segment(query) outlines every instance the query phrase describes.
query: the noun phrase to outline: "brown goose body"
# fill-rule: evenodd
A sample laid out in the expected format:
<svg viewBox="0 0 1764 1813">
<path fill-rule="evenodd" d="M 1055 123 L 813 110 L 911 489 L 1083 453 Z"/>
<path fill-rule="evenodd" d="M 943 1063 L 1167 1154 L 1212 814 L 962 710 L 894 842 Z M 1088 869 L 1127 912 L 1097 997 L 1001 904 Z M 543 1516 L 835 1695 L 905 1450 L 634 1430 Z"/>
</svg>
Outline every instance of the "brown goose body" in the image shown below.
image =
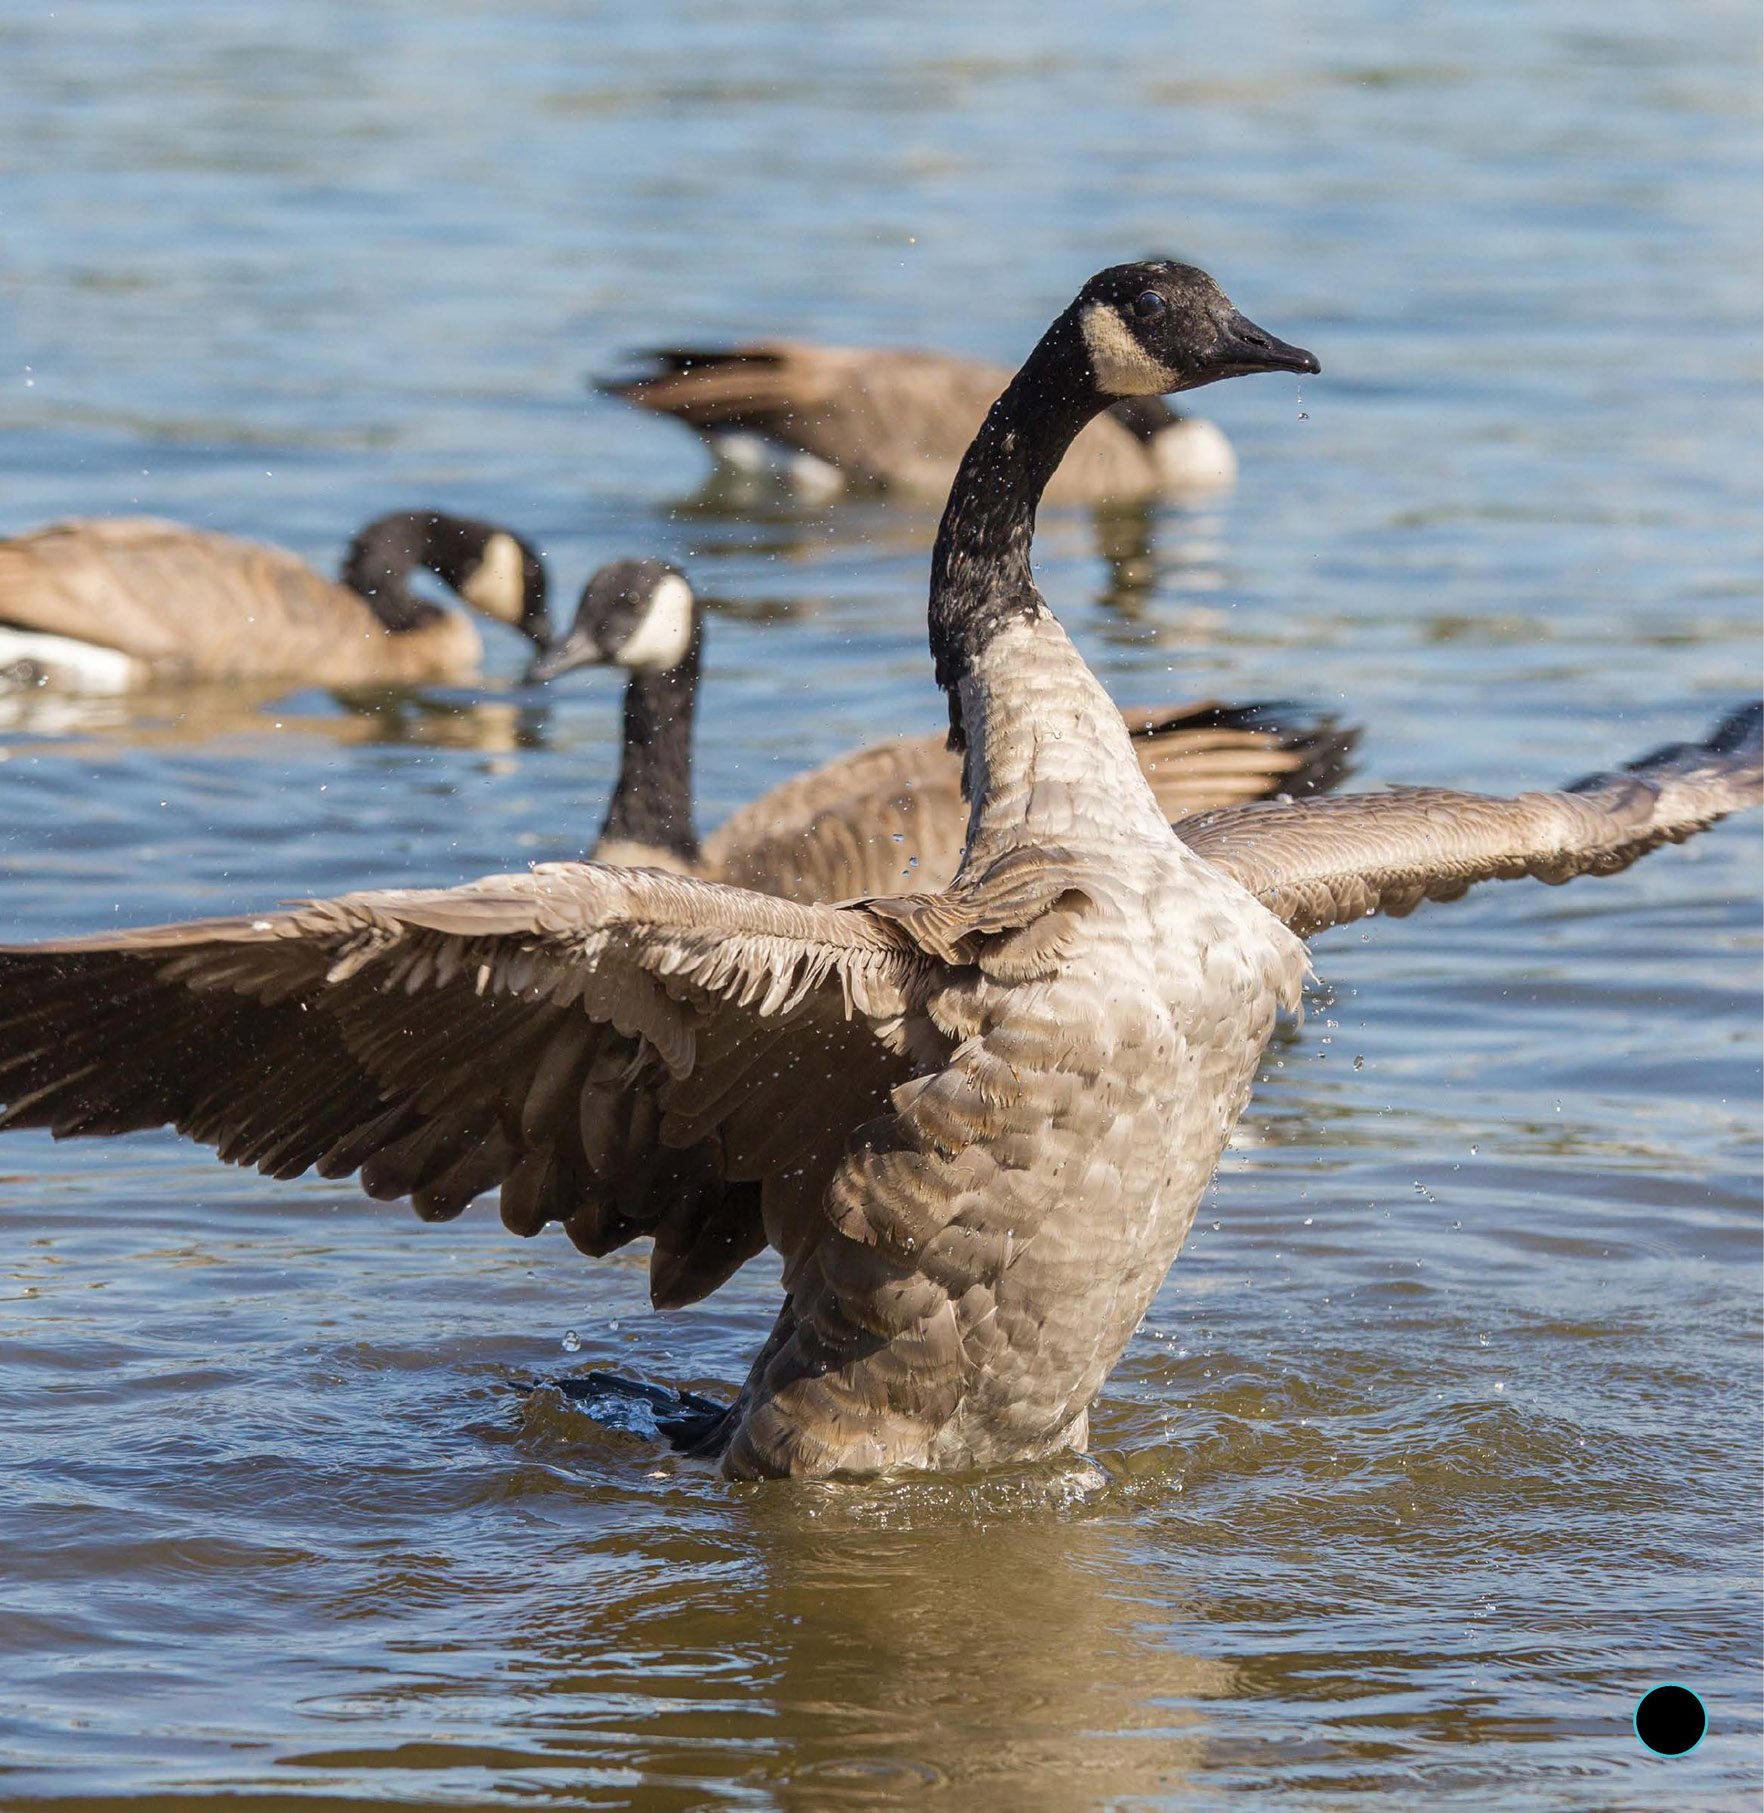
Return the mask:
<svg viewBox="0 0 1764 1813">
<path fill-rule="evenodd" d="M 713 879 L 805 901 L 944 887 L 954 878 L 969 831 L 970 807 L 962 795 L 962 762 L 935 734 L 872 745 L 783 783 L 730 816 L 703 843 L 699 871 Z M 1345 775 L 1358 732 L 1278 706 L 1233 706 L 1204 701 L 1188 705 L 1123 711 L 1132 753 L 1167 822 L 1228 805 L 1275 796 L 1305 797 L 1332 789 Z"/>
<path fill-rule="evenodd" d="M 690 425 L 727 461 L 740 464 L 751 442 L 814 461 L 822 473 L 859 489 L 895 490 L 927 497 L 942 497 L 988 408 L 1013 375 L 1008 367 L 934 351 L 833 346 L 779 339 L 724 349 L 665 349 L 646 354 L 652 368 L 639 376 L 602 384 L 608 394 Z M 1211 422 L 1180 416 L 1160 398 L 1137 397 L 1119 402 L 1083 429 L 1047 487 L 1046 501 L 1055 505 L 1130 503 L 1169 493 L 1217 489 L 1233 482 L 1237 466 L 1228 441 Z"/>
<path fill-rule="evenodd" d="M 602 830 L 590 853 L 596 861 L 663 868 L 807 902 L 944 886 L 954 877 L 969 830 L 970 809 L 962 794 L 962 763 L 941 736 L 899 738 L 848 753 L 780 784 L 736 812 L 701 844 L 694 829 L 693 740 L 704 628 L 701 609 L 684 576 L 661 561 L 611 562 L 587 582 L 571 629 L 530 668 L 530 679 L 554 680 L 578 665 L 617 665 L 628 669 L 620 772 Z M 1140 769 L 1168 820 L 1241 801 L 1327 792 L 1344 777 L 1358 733 L 1284 705 L 1227 705 L 1210 702 L 1122 713 Z"/>
<path fill-rule="evenodd" d="M 389 608 L 273 546 L 147 517 L 65 521 L 0 543 L 0 666 L 8 657 L 39 669 L 24 678 L 79 686 L 84 674 L 106 674 L 105 691 L 166 682 L 241 681 L 287 677 L 324 688 L 469 679 L 482 664 L 482 640 L 467 616 L 403 595 Z M 532 624 L 530 552 L 505 531 L 455 518 L 421 519 L 461 524 L 478 551 L 450 569 L 470 602 L 503 621 Z M 543 579 L 540 573 L 537 620 L 543 622 Z"/>
<path fill-rule="evenodd" d="M 677 1435 L 739 1478 L 964 1467 L 1083 1449 L 1090 1403 L 1178 1251 L 1281 1008 L 1294 1003 L 1308 963 L 1299 932 L 1506 875 L 1609 873 L 1761 796 L 1760 708 L 1619 773 L 1510 802 L 1440 792 L 1227 807 L 1183 840 L 1171 832 L 1116 709 L 1033 589 L 1027 558 L 1036 498 L 1072 434 L 1113 394 L 1316 363 L 1245 324 L 1202 272 L 1154 263 L 1101 272 L 1054 325 L 989 417 L 952 494 L 933 562 L 930 635 L 973 810 L 959 869 L 945 890 L 814 906 L 659 871 L 569 862 L 453 888 L 357 894 L 275 913 L 0 950 L 0 1124 L 89 1136 L 169 1124 L 273 1175 L 349 1175 L 440 1220 L 498 1186 L 504 1222 L 526 1235 L 555 1220 L 591 1255 L 648 1235 L 657 1306 L 701 1298 L 768 1242 L 783 1256 L 785 1296 L 775 1326 L 728 1410 L 677 1419 Z"/>
</svg>

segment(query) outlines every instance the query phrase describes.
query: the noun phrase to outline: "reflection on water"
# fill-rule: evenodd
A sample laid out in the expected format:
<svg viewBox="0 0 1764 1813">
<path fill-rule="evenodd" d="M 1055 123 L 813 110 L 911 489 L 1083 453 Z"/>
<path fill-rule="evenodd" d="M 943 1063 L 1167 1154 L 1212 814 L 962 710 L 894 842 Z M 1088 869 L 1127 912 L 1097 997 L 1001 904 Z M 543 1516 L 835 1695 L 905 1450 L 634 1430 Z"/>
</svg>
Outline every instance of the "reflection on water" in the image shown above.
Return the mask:
<svg viewBox="0 0 1764 1813">
<path fill-rule="evenodd" d="M 1120 1530 L 1035 1501 L 1051 1484 L 1011 1482 L 986 1489 L 952 1486 L 940 1507 L 927 1487 L 909 1488 L 903 1502 L 869 1506 L 770 1496 L 754 1516 L 763 1616 L 784 1632 L 775 1697 L 805 1724 L 788 1801 L 794 1806 L 896 1804 L 901 1790 L 936 1783 L 978 1803 L 1050 1808 L 1180 1792 L 1201 1756 L 1194 1701 L 1230 1691 L 1231 1667 L 1186 1654 L 1148 1609 L 1159 1596 L 1143 1555 Z M 1009 1501 L 1012 1484 L 1026 1501 Z"/>
<path fill-rule="evenodd" d="M 95 757 L 117 743 L 145 747 L 170 747 L 226 741 L 244 745 L 286 737 L 321 739 L 340 745 L 375 743 L 500 752 L 539 748 L 544 742 L 547 709 L 536 693 L 532 702 L 477 699 L 443 692 L 395 691 L 326 695 L 331 710 L 302 709 L 306 697 L 281 689 L 205 686 L 156 689 L 125 695 L 78 695 L 37 688 L 0 692 L 0 760 L 16 755 L 40 738 L 57 738 L 56 755 L 65 758 Z"/>
<path fill-rule="evenodd" d="M 508 1382 L 581 1365 L 727 1391 L 773 1317 L 776 1281 L 762 1264 L 689 1313 L 649 1313 L 641 1266 L 509 1239 L 489 1205 L 444 1229 L 314 1180 L 274 1186 L 153 1136 L 89 1146 L 0 1138 L 0 1799 L 81 1807 L 574 1806 L 1346 1807 L 1392 1791 L 1428 1806 L 1723 1809 L 1757 1803 L 1758 828 L 1742 822 L 1607 883 L 1511 888 L 1321 941 L 1307 1022 L 1278 1044 L 1185 1253 L 1096 1411 L 1096 1469 L 850 1491 L 735 1490 Z M 933 506 L 705 495 L 691 437 L 579 389 L 626 346 L 775 334 L 1019 356 L 1089 269 L 1158 246 L 1197 256 L 1255 316 L 1318 347 L 1327 376 L 1209 391 L 1243 468 L 1237 492 L 1201 510 L 1047 513 L 1037 563 L 1046 593 L 1122 702 L 1296 696 L 1366 726 L 1361 775 L 1508 788 L 1572 776 L 1698 728 L 1757 684 L 1756 19 L 1737 7 L 1247 5 L 1182 22 L 1161 2 L 857 11 L 402 0 L 273 10 L 97 0 L 0 16 L 1 533 L 70 513 L 149 512 L 280 543 L 334 571 L 342 525 L 425 503 L 510 522 L 545 548 L 560 614 L 603 559 L 661 554 L 716 600 L 699 725 L 701 824 L 856 742 L 940 727 L 923 626 Z M 491 637 L 483 684 L 396 698 L 180 693 L 87 702 L 8 700 L 0 732 L 0 937 L 36 937 L 391 882 L 446 883 L 582 849 L 617 766 L 620 675 L 525 692 L 515 637 Z M 1639 1692 L 1676 1678 L 1708 1699 L 1712 1731 L 1692 1758 L 1652 1763 L 1628 1729 Z"/>
</svg>

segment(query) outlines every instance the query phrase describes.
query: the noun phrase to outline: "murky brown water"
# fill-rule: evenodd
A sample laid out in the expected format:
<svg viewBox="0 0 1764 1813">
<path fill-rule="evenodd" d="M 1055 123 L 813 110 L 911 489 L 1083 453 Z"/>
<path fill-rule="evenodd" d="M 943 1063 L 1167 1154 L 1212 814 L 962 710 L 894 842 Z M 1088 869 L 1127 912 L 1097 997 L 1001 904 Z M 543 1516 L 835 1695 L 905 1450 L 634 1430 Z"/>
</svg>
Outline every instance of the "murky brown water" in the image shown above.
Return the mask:
<svg viewBox="0 0 1764 1813">
<path fill-rule="evenodd" d="M 1347 1808 L 1376 1790 L 1431 1807 L 1744 1809 L 1759 1801 L 1759 827 L 1750 821 L 1605 883 L 1508 889 L 1318 944 L 1322 991 L 1271 1064 L 1195 1236 L 1098 1409 L 1095 1468 L 867 1487 L 732 1489 L 509 1381 L 594 1364 L 726 1390 L 772 1315 L 766 1265 L 687 1315 L 651 1316 L 635 1259 L 585 1266 L 557 1238 L 511 1241 L 487 1211 L 438 1229 L 333 1184 L 270 1185 L 160 1137 L 84 1146 L 0 1139 L 0 1802 L 86 1807 L 845 1806 Z M 584 397 L 579 377 L 640 342 L 768 330 L 1017 352 L 1094 265 L 1163 245 L 1199 256 L 1257 316 L 1322 353 L 1327 379 L 1207 392 L 1245 466 L 1233 500 L 1126 531 L 1054 515 L 1041 537 L 1043 587 L 1122 699 L 1298 694 L 1367 723 L 1363 780 L 1546 783 L 1694 729 L 1758 687 L 1757 20 L 1742 6 L 1240 6 L 1227 22 L 1148 5 L 833 15 L 797 5 L 240 7 L 91 1 L 0 18 L 0 525 L 137 507 L 283 541 L 327 563 L 369 513 L 430 500 L 505 517 L 544 540 L 564 590 L 615 552 L 673 555 L 719 598 L 701 738 L 704 821 L 855 740 L 938 722 L 922 641 L 929 514 L 867 506 L 738 517 L 683 507 L 702 462 L 688 439 Z M 9 937 L 243 906 L 389 879 L 442 882 L 581 847 L 610 782 L 617 683 L 589 674 L 532 703 L 503 644 L 487 687 L 353 711 L 321 696 L 13 712 L 0 731 L 0 921 Z M 1712 1733 L 1683 1761 L 1650 1758 L 1628 1725 L 1638 1694 L 1671 1679 L 1705 1696 Z"/>
</svg>

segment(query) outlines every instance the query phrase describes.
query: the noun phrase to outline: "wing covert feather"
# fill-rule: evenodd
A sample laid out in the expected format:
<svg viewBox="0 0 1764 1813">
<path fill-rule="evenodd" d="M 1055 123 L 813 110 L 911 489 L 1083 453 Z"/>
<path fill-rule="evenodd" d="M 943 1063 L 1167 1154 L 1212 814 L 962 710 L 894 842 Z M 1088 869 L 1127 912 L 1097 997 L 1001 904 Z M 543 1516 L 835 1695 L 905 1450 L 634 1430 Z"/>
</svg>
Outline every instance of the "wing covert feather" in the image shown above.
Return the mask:
<svg viewBox="0 0 1764 1813">
<path fill-rule="evenodd" d="M 862 909 L 808 907 L 655 871 L 560 863 L 445 890 L 388 890 L 317 901 L 275 913 L 0 949 L 0 1126 L 39 1126 L 63 1136 L 173 1125 L 230 1160 L 281 1175 L 354 1173 L 374 1197 L 411 1196 L 420 1214 L 444 1219 L 500 1183 L 509 1225 L 530 1234 L 554 1218 L 591 1251 L 655 1232 L 657 1300 L 681 1301 L 712 1288 L 760 1244 L 758 1181 L 826 1142 L 829 1121 L 847 1129 L 874 1115 L 910 1067 L 899 1028 L 935 966 L 902 928 Z"/>
<path fill-rule="evenodd" d="M 1063 923 L 1057 861 L 1022 850 L 946 899 L 809 906 L 665 872 L 567 862 L 445 889 L 362 892 L 265 915 L 158 927 L 0 950 L 0 1127 L 44 1127 L 59 1137 L 173 1126 L 228 1159 L 280 1176 L 353 1174 L 378 1199 L 408 1195 L 425 1219 L 447 1219 L 499 1184 L 506 1224 L 527 1235 L 556 1219 L 581 1249 L 599 1255 L 641 1234 L 655 1235 L 651 1295 L 663 1306 L 705 1295 L 766 1242 L 801 1238 L 852 1132 L 885 1112 L 893 1089 L 945 1059 L 953 1041 L 928 1011 L 956 968 L 1037 961 Z"/>
</svg>

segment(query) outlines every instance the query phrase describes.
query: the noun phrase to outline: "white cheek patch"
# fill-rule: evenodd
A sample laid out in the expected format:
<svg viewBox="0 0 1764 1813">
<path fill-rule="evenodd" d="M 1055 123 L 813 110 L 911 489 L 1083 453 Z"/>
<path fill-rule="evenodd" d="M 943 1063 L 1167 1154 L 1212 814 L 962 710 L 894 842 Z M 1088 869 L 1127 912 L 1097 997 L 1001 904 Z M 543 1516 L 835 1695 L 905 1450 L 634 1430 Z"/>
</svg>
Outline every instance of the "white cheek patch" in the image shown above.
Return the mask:
<svg viewBox="0 0 1764 1813">
<path fill-rule="evenodd" d="M 617 652 L 616 662 L 623 667 L 665 670 L 677 666 L 683 660 L 691 643 L 694 616 L 694 595 L 684 578 L 671 574 L 658 581 L 642 618 Z"/>
<path fill-rule="evenodd" d="M 488 540 L 478 563 L 460 585 L 459 594 L 466 602 L 490 617 L 509 624 L 521 622 L 524 600 L 524 563 L 521 548 L 512 535 L 499 530 Z"/>
<path fill-rule="evenodd" d="M 1084 310 L 1079 320 L 1098 390 L 1116 396 L 1164 394 L 1176 386 L 1179 375 L 1146 352 L 1114 307 L 1094 302 Z"/>
</svg>

